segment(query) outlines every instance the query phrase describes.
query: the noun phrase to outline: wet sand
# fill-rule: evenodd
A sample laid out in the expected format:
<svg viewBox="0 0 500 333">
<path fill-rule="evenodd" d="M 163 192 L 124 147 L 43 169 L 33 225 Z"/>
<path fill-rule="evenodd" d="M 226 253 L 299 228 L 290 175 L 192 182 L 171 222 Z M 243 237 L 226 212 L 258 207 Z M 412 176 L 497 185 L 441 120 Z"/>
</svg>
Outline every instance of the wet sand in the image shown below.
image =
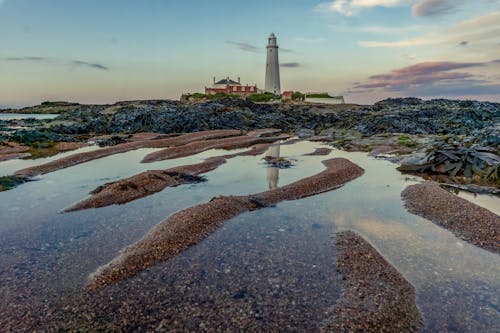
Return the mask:
<svg viewBox="0 0 500 333">
<path fill-rule="evenodd" d="M 243 131 L 237 130 L 215 130 L 213 131 L 207 131 L 191 133 L 177 136 L 154 140 L 143 140 L 125 143 L 109 147 L 94 151 L 75 154 L 44 164 L 16 171 L 15 174 L 31 177 L 52 172 L 61 169 L 115 154 L 122 153 L 142 148 L 161 148 L 171 146 L 184 145 L 195 141 L 222 138 L 241 135 Z"/>
<path fill-rule="evenodd" d="M 336 234 L 337 260 L 337 269 L 342 277 L 342 293 L 334 307 L 332 321 L 322 328 L 321 332 L 420 332 L 422 328 L 422 319 L 416 305 L 415 291 L 412 285 L 404 279 L 396 269 L 390 264 L 367 242 L 363 238 L 352 232 L 348 231 Z"/>
<path fill-rule="evenodd" d="M 211 171 L 226 163 L 227 159 L 239 156 L 255 156 L 264 153 L 271 144 L 261 144 L 255 146 L 251 149 L 244 152 L 221 156 L 211 157 L 200 163 L 175 167 L 164 170 L 152 170 L 146 171 L 128 178 L 105 184 L 97 188 L 91 192 L 91 196 L 65 209 L 64 212 L 78 211 L 84 209 L 105 207 L 114 204 L 124 204 L 156 193 L 168 187 L 174 187 L 179 185 L 200 182 L 205 180 L 197 176 Z"/>
<path fill-rule="evenodd" d="M 402 196 L 405 202 L 407 209 L 412 213 L 428 219 L 438 225 L 451 231 L 458 237 L 477 246 L 493 252 L 500 253 L 500 217 L 486 209 L 476 205 L 449 192 L 443 189 L 438 184 L 425 183 L 410 186 L 402 192 Z"/>
<path fill-rule="evenodd" d="M 324 171 L 277 189 L 246 196 L 222 196 L 213 198 L 210 202 L 191 207 L 174 214 L 151 230 L 143 239 L 131 245 L 118 257 L 96 271 L 90 278 L 89 289 L 99 288 L 135 275 L 141 271 L 158 263 L 169 259 L 205 238 L 218 228 L 225 221 L 244 212 L 271 206 L 285 200 L 294 200 L 314 195 L 341 187 L 345 183 L 362 175 L 364 170 L 344 158 L 335 158 L 322 162 L 327 167 Z"/>
<path fill-rule="evenodd" d="M 239 136 L 219 139 L 199 141 L 193 142 L 185 145 L 168 148 L 149 154 L 140 162 L 145 163 L 149 163 L 163 160 L 179 158 L 197 154 L 212 149 L 234 149 L 248 147 L 257 144 L 274 142 L 288 138 L 288 136 L 263 137 L 243 135 L 244 136 Z"/>
</svg>

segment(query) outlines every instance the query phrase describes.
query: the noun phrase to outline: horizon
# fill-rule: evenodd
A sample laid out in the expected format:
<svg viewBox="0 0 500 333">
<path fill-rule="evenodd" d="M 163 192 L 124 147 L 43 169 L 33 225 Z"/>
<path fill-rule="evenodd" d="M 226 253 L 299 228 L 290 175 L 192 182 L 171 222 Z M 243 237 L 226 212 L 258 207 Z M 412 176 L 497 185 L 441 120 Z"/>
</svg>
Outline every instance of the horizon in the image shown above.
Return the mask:
<svg viewBox="0 0 500 333">
<path fill-rule="evenodd" d="M 380 0 L 288 1 L 285 5 L 258 0 L 250 4 L 218 1 L 217 5 L 194 0 L 188 4 L 152 0 L 147 2 L 110 0 L 103 4 L 94 0 L 69 2 L 58 0 L 0 0 L 0 35 L 4 46 L 0 52 L 0 107 L 15 108 L 39 104 L 45 101 L 65 101 L 86 104 L 111 104 L 118 101 L 152 99 L 178 99 L 182 93 L 201 92 L 212 83 L 212 78 L 241 77 L 241 82 L 264 87 L 265 63 L 267 38 L 272 31 L 276 34 L 280 48 L 281 80 L 282 90 L 321 91 L 344 96 L 347 103 L 368 104 L 387 98 L 403 97 L 465 99 L 500 102 L 500 0 L 461 1 L 441 0 Z"/>
</svg>

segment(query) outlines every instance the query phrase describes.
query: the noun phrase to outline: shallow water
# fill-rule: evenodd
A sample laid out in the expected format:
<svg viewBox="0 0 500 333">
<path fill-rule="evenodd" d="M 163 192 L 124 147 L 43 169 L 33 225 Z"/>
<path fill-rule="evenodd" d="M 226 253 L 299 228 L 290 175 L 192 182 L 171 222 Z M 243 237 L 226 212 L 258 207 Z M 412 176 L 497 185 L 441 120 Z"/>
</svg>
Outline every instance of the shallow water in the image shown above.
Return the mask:
<svg viewBox="0 0 500 333">
<path fill-rule="evenodd" d="M 49 119 L 53 119 L 60 115 L 58 114 L 26 114 L 6 113 L 0 113 L 0 120 L 14 120 L 27 119 L 32 118 L 42 120 Z"/>
<path fill-rule="evenodd" d="M 118 255 L 121 249 L 143 237 L 151 227 L 178 210 L 207 201 L 216 195 L 251 194 L 287 184 L 323 170 L 322 160 L 334 157 L 346 157 L 366 170 L 364 175 L 337 190 L 297 201 L 284 202 L 272 207 L 243 214 L 232 219 L 203 241 L 170 260 L 125 281 L 98 291 L 89 303 L 106 304 L 109 314 L 96 322 L 121 321 L 124 307 L 129 317 L 153 327 L 161 324 L 161 318 L 175 318 L 178 324 L 196 330 L 202 326 L 228 328 L 243 327 L 315 330 L 326 321 L 339 292 L 335 264 L 334 233 L 349 229 L 361 234 L 416 287 L 418 305 L 425 319 L 426 331 L 433 332 L 439 330 L 465 332 L 494 331 L 499 328 L 500 261 L 498 256 L 457 239 L 452 233 L 407 212 L 400 198 L 401 191 L 408 185 L 422 180 L 401 175 L 390 162 L 371 158 L 362 153 L 349 153 L 336 150 L 328 156 L 301 156 L 322 145 L 315 143 L 301 142 L 281 147 L 281 156 L 293 159 L 294 167 L 287 169 L 267 168 L 260 156 L 236 157 L 207 175 L 204 183 L 168 188 L 157 194 L 123 205 L 61 214 L 62 209 L 85 197 L 89 191 L 104 183 L 151 169 L 162 169 L 184 164 L 197 163 L 210 156 L 225 155 L 226 151 L 210 151 L 189 157 L 146 164 L 139 163 L 142 158 L 156 149 L 141 149 L 108 157 L 54 172 L 7 192 L 0 193 L 0 297 L 5 300 L 0 307 L 8 322 L 28 325 L 30 317 L 42 316 L 61 297 L 66 298 L 79 293 L 89 274 Z M 34 161 L 17 161 L 16 166 L 0 163 L 0 172 L 21 168 L 20 164 Z M 499 198 L 488 198 L 486 205 L 499 206 Z M 151 313 L 154 319 L 134 316 L 144 313 Z M 485 202 L 484 195 L 469 199 Z M 175 326 L 173 321 L 164 325 Z"/>
<path fill-rule="evenodd" d="M 66 156 L 72 155 L 78 153 L 86 152 L 96 150 L 101 148 L 96 145 L 92 145 L 94 146 L 83 147 L 75 150 L 64 152 L 44 158 L 34 159 L 13 159 L 5 161 L 0 161 L 0 176 L 12 175 L 15 171 L 26 168 L 50 162 Z"/>
</svg>

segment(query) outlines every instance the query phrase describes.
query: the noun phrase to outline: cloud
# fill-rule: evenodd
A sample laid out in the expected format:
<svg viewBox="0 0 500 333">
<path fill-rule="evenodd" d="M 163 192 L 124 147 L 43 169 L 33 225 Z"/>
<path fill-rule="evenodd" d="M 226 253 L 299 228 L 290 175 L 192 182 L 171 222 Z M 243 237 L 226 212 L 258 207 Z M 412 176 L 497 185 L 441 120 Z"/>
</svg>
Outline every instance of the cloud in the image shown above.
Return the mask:
<svg viewBox="0 0 500 333">
<path fill-rule="evenodd" d="M 361 10 L 376 7 L 394 7 L 403 6 L 409 4 L 412 0 L 333 0 L 333 1 L 321 3 L 315 7 L 315 11 L 324 12 L 334 12 L 339 13 L 345 16 L 352 16 L 358 14 Z"/>
<path fill-rule="evenodd" d="M 449 13 L 455 11 L 463 2 L 463 0 L 420 0 L 412 6 L 412 12 L 414 16 L 418 16 L 422 17 L 429 16 L 437 16 Z"/>
<path fill-rule="evenodd" d="M 227 41 L 224 43 L 229 44 L 235 46 L 239 49 L 248 52 L 256 53 L 260 53 L 262 52 L 264 48 L 259 48 L 251 44 L 244 42 L 231 41 Z"/>
<path fill-rule="evenodd" d="M 244 42 L 242 42 L 232 41 L 229 40 L 224 43 L 229 44 L 235 46 L 239 49 L 247 52 L 256 53 L 262 53 L 265 51 L 265 47 L 258 47 L 254 45 Z M 289 53 L 293 52 L 293 50 L 279 47 L 279 51 L 285 53 Z"/>
<path fill-rule="evenodd" d="M 375 75 L 369 77 L 369 82 L 357 85 L 356 88 L 383 88 L 398 91 L 406 89 L 411 86 L 422 84 L 432 84 L 439 81 L 448 80 L 455 80 L 469 78 L 473 75 L 467 73 L 451 72 L 452 70 L 484 66 L 486 63 L 468 63 L 446 62 L 425 62 L 392 71 L 391 73 Z"/>
<path fill-rule="evenodd" d="M 359 41 L 358 45 L 362 47 L 385 47 L 389 48 L 406 47 L 440 44 L 447 44 L 456 45 L 464 41 L 473 41 L 475 45 L 480 42 L 493 40 L 497 39 L 500 34 L 500 12 L 494 12 L 489 14 L 465 21 L 451 27 L 410 39 L 394 41 Z"/>
<path fill-rule="evenodd" d="M 282 63 L 281 62 L 280 67 L 291 68 L 296 68 L 301 66 L 301 64 L 297 62 L 289 62 L 287 63 Z"/>
<path fill-rule="evenodd" d="M 6 61 L 27 61 L 42 62 L 48 60 L 48 59 L 44 57 L 27 56 L 24 56 L 20 57 L 7 57 L 3 59 Z"/>
<path fill-rule="evenodd" d="M 75 66 L 80 67 L 85 67 L 99 70 L 103 70 L 107 71 L 111 68 L 102 64 L 96 63 L 92 63 L 80 60 L 69 60 L 53 58 L 34 56 L 18 56 L 16 57 L 10 57 L 0 58 L 0 61 L 11 62 L 34 62 L 50 64 Z"/>
<path fill-rule="evenodd" d="M 411 31 L 415 31 L 422 30 L 424 26 L 412 25 L 410 26 L 393 27 L 383 26 L 365 26 L 357 28 L 359 32 L 364 32 L 376 34 L 396 34 L 405 33 Z"/>
<path fill-rule="evenodd" d="M 460 95 L 475 95 L 498 94 L 500 85 L 499 83 L 486 80 L 471 73 L 462 70 L 489 66 L 498 63 L 498 59 L 487 62 L 425 62 L 394 70 L 388 73 L 380 74 L 369 77 L 368 81 L 364 83 L 359 83 L 354 85 L 352 92 L 370 92 L 382 90 L 382 91 L 395 92 L 402 94 L 419 96 Z"/>
<path fill-rule="evenodd" d="M 359 46 L 368 48 L 383 47 L 388 48 L 409 47 L 416 46 L 433 44 L 434 42 L 430 39 L 421 37 L 423 38 L 416 38 L 407 40 L 393 41 L 386 42 L 384 41 L 359 41 L 358 44 Z"/>
<path fill-rule="evenodd" d="M 363 10 L 376 7 L 383 7 L 387 8 L 408 6 L 408 9 L 411 5 L 411 10 L 414 16 L 421 17 L 427 17 L 438 16 L 454 12 L 467 2 L 481 2 L 498 3 L 498 0 L 421 0 L 329 0 L 331 1 L 319 3 L 314 9 L 315 11 L 329 13 L 337 13 L 346 16 L 353 16 L 358 14 Z"/>
<path fill-rule="evenodd" d="M 76 66 L 79 66 L 88 67 L 100 70 L 109 70 L 109 67 L 106 66 L 101 64 L 95 63 L 91 63 L 84 61 L 76 60 L 72 60 L 72 64 Z"/>
<path fill-rule="evenodd" d="M 322 37 L 310 38 L 301 37 L 298 37 L 294 38 L 295 41 L 305 43 L 313 43 L 313 44 L 317 43 L 321 43 L 325 41 L 326 41 L 326 39 Z"/>
</svg>

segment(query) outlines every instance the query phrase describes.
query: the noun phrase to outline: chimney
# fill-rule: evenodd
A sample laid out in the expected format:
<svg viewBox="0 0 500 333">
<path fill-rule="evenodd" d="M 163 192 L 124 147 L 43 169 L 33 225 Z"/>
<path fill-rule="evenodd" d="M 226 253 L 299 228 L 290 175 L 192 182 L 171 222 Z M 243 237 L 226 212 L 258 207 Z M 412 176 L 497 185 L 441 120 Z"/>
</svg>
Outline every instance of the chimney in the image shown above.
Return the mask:
<svg viewBox="0 0 500 333">
<path fill-rule="evenodd" d="M 214 75 L 213 79 L 213 83 L 214 85 L 216 81 L 216 77 Z"/>
<path fill-rule="evenodd" d="M 240 83 L 240 77 L 238 77 L 238 83 Z"/>
</svg>

